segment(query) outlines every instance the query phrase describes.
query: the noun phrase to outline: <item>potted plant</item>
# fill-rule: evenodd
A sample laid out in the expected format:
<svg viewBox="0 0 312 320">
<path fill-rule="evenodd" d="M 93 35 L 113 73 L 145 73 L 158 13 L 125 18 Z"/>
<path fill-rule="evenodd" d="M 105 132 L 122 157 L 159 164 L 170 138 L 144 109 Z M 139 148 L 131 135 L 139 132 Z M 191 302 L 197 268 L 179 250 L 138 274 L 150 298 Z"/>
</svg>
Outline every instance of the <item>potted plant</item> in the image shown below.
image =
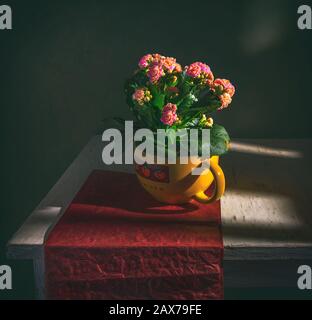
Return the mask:
<svg viewBox="0 0 312 320">
<path fill-rule="evenodd" d="M 138 67 L 133 76 L 125 83 L 125 91 L 127 102 L 135 118 L 135 128 L 148 128 L 155 132 L 159 129 L 163 129 L 176 131 L 180 129 L 210 129 L 210 169 L 199 176 L 193 176 L 189 173 L 197 164 L 192 163 L 186 164 L 147 164 L 136 165 L 136 171 L 139 179 L 144 188 L 160 201 L 170 203 L 184 203 L 195 197 L 200 202 L 209 203 L 219 199 L 223 194 L 225 186 L 224 174 L 218 163 L 220 156 L 227 152 L 229 144 L 229 136 L 224 127 L 214 122 L 212 116 L 214 112 L 223 110 L 229 106 L 236 90 L 229 80 L 219 78 L 215 78 L 209 66 L 202 62 L 195 62 L 183 68 L 177 63 L 175 58 L 163 56 L 159 54 L 146 54 L 139 60 Z M 214 179 L 216 183 L 213 194 L 209 197 L 204 193 L 212 183 Z"/>
</svg>

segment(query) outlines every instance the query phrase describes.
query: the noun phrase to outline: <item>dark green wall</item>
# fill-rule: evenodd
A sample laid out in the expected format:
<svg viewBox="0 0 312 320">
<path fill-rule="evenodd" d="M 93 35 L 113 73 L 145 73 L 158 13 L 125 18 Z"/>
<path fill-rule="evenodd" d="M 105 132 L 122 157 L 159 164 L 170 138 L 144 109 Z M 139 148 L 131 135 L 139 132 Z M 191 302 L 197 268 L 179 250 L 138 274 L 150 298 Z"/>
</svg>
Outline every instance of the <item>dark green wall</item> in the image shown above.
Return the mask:
<svg viewBox="0 0 312 320">
<path fill-rule="evenodd" d="M 59 1 L 1 0 L 0 4 L 10 4 L 13 11 L 13 31 L 0 31 L 0 95 L 1 117 L 1 200 L 0 223 L 0 264 L 8 263 L 14 267 L 14 292 L 3 297 L 31 298 L 33 293 L 30 263 L 16 263 L 5 259 L 4 245 L 11 235 L 30 213 L 100 126 L 101 119 L 112 116 L 129 116 L 122 89 L 124 79 L 131 74 L 140 56 L 149 52 L 157 52 L 176 57 L 182 65 L 198 60 L 206 61 L 217 75 L 232 79 L 237 88 L 237 95 L 231 109 L 216 115 L 217 120 L 225 125 L 232 136 L 241 137 L 311 137 L 311 119 L 312 31 L 298 31 L 297 26 L 297 7 L 303 2 L 294 0 L 259 1 L 158 1 L 77 1 L 65 0 Z"/>
</svg>

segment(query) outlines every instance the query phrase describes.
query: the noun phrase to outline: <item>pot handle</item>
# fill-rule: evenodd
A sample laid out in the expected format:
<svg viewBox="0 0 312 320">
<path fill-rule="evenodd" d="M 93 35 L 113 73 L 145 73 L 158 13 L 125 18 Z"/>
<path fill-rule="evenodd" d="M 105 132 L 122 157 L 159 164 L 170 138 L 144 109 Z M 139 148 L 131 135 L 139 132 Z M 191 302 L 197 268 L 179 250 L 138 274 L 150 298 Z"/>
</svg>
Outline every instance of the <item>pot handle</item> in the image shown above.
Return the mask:
<svg viewBox="0 0 312 320">
<path fill-rule="evenodd" d="M 215 183 L 214 191 L 213 192 L 212 196 L 206 196 L 205 191 L 201 191 L 194 195 L 194 199 L 201 203 L 205 203 L 206 204 L 211 203 L 220 199 L 224 193 L 225 189 L 225 177 L 223 172 L 221 168 L 217 162 L 211 161 L 210 164 L 210 170 L 213 175 Z"/>
</svg>

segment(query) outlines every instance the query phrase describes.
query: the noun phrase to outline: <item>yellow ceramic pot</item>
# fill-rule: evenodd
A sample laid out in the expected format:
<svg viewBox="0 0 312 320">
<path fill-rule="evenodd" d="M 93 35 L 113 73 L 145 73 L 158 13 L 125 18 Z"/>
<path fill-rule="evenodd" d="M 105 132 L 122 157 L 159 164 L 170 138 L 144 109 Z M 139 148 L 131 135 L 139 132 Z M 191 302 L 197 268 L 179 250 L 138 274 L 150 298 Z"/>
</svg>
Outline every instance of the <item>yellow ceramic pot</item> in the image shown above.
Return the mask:
<svg viewBox="0 0 312 320">
<path fill-rule="evenodd" d="M 190 161 L 186 164 L 176 163 L 178 164 L 166 164 L 162 165 L 154 164 L 145 164 L 141 165 L 135 164 L 137 176 L 143 188 L 151 194 L 154 198 L 163 203 L 176 204 L 188 203 L 192 198 L 203 203 L 210 203 L 220 199 L 224 192 L 225 188 L 225 179 L 224 174 L 219 164 L 219 156 L 213 156 L 208 160 L 210 163 L 209 169 L 205 169 L 200 175 L 192 175 L 192 170 L 200 165 L 200 162 L 194 164 Z M 215 181 L 214 193 L 209 198 L 204 192 L 212 185 L 213 181 Z"/>
</svg>

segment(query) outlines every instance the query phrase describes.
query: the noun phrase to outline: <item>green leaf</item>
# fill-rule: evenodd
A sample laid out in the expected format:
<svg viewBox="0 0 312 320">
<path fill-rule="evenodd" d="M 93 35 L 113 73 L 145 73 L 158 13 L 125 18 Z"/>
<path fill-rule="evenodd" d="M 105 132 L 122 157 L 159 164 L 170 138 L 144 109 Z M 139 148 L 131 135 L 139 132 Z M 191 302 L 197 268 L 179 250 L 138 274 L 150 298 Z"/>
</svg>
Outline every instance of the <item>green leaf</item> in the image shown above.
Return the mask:
<svg viewBox="0 0 312 320">
<path fill-rule="evenodd" d="M 211 130 L 210 137 L 210 142 L 211 146 L 210 149 L 211 156 L 217 155 L 221 155 L 227 152 L 228 150 L 228 145 L 230 141 L 230 138 L 227 132 L 223 126 L 216 124 L 214 124 Z"/>
<path fill-rule="evenodd" d="M 165 101 L 165 94 L 160 93 L 154 86 L 151 89 L 151 93 L 153 97 L 151 101 L 151 104 L 159 109 L 162 109 L 164 105 Z"/>
</svg>

